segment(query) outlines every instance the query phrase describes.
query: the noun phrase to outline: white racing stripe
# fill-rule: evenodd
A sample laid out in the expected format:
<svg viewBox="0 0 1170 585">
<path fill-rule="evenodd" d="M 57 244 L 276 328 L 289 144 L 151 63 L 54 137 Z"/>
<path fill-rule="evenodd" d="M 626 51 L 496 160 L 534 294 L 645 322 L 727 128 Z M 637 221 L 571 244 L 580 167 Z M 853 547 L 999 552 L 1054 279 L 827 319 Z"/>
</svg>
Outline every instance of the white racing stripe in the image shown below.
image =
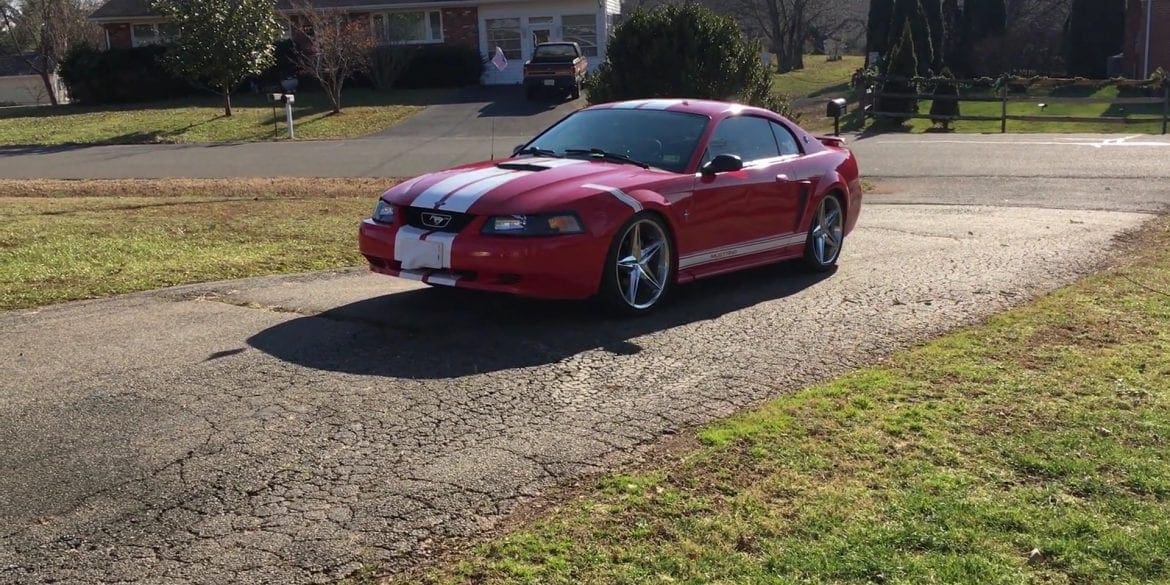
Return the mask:
<svg viewBox="0 0 1170 585">
<path fill-rule="evenodd" d="M 449 272 L 435 272 L 427 276 L 424 281 L 425 283 L 449 286 L 455 286 L 460 277 L 459 276 Z"/>
<path fill-rule="evenodd" d="M 432 207 L 442 199 L 455 190 L 480 180 L 500 175 L 504 175 L 514 172 L 507 169 L 502 169 L 494 167 L 461 173 L 443 179 L 426 189 L 414 199 L 410 205 L 416 207 Z"/>
<path fill-rule="evenodd" d="M 449 269 L 452 265 L 452 250 L 455 238 L 459 234 L 447 232 L 435 232 L 428 234 L 425 241 L 440 243 L 443 247 L 443 251 L 442 266 Z"/>
<path fill-rule="evenodd" d="M 466 212 L 477 201 L 488 192 L 505 184 L 532 174 L 534 171 L 508 171 L 508 174 L 493 176 L 462 187 L 453 191 L 446 197 L 436 202 L 436 208 L 446 211 L 459 212 Z"/>
<path fill-rule="evenodd" d="M 803 243 L 807 240 L 807 234 L 795 233 L 754 240 L 688 254 L 679 258 L 679 269 L 685 269 L 726 259 L 781 249 Z"/>
<path fill-rule="evenodd" d="M 594 184 L 584 184 L 581 188 L 597 190 L 609 193 L 623 203 L 631 207 L 635 213 L 639 212 L 643 210 L 643 205 L 636 199 L 618 188 Z"/>
</svg>

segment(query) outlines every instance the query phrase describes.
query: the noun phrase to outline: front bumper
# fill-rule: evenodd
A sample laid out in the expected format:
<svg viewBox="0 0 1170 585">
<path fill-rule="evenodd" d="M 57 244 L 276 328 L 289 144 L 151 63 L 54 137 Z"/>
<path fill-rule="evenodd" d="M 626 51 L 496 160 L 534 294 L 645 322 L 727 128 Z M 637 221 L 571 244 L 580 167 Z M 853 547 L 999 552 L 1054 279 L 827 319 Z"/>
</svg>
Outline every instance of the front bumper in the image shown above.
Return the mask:
<svg viewBox="0 0 1170 585">
<path fill-rule="evenodd" d="M 368 219 L 361 223 L 359 231 L 359 248 L 373 272 L 440 285 L 550 299 L 583 299 L 597 294 L 603 264 L 608 251 L 608 242 L 588 234 L 541 237 L 486 236 L 479 233 L 477 225 L 469 226 L 458 234 L 443 234 L 442 245 L 448 246 L 449 265 L 438 268 L 404 269 L 395 254 L 396 240 L 415 239 L 417 230 L 409 228 L 400 233 L 404 226 L 379 224 Z"/>
</svg>

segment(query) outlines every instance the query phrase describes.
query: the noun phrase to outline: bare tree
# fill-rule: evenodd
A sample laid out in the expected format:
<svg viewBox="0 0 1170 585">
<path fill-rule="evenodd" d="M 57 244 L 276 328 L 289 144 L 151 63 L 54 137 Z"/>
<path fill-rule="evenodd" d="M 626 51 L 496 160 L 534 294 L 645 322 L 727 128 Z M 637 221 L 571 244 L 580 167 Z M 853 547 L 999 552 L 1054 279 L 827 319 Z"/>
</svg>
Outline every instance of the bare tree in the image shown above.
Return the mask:
<svg viewBox="0 0 1170 585">
<path fill-rule="evenodd" d="M 294 53 L 296 62 L 299 69 L 319 82 L 329 99 L 334 113 L 340 113 L 342 109 L 342 93 L 344 85 L 354 74 L 365 71 L 368 67 L 374 46 L 374 33 L 371 29 L 368 20 L 355 18 L 340 10 L 315 7 L 309 0 L 297 0 L 289 20 L 294 29 L 300 31 L 302 37 Z"/>
<path fill-rule="evenodd" d="M 59 64 L 72 46 L 85 43 L 96 44 L 101 31 L 86 19 L 92 4 L 83 0 L 24 0 L 19 3 L 7 1 L 0 3 L 0 31 L 4 36 L 5 49 L 22 56 L 29 68 L 40 76 L 51 104 L 58 105 L 58 97 L 52 78 Z"/>
<path fill-rule="evenodd" d="M 806 43 L 810 41 L 823 43 L 827 39 L 835 37 L 842 31 L 850 27 L 859 27 L 861 23 L 848 0 L 731 0 L 732 6 L 740 15 L 741 25 L 758 30 L 766 40 L 768 46 L 777 57 L 776 61 L 777 71 L 781 73 L 804 68 L 803 56 Z"/>
</svg>

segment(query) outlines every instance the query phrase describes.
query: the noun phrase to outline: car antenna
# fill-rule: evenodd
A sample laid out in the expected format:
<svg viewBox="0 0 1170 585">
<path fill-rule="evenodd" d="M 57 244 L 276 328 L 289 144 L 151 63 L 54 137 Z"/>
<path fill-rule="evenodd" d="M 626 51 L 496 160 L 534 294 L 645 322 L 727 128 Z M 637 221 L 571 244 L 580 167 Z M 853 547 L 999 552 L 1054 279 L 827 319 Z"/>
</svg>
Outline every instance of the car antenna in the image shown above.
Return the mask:
<svg viewBox="0 0 1170 585">
<path fill-rule="evenodd" d="M 491 156 L 490 160 L 494 161 L 494 143 L 495 133 L 494 126 L 495 128 L 494 119 L 494 115 L 491 119 L 491 143 L 490 141 Z"/>
</svg>

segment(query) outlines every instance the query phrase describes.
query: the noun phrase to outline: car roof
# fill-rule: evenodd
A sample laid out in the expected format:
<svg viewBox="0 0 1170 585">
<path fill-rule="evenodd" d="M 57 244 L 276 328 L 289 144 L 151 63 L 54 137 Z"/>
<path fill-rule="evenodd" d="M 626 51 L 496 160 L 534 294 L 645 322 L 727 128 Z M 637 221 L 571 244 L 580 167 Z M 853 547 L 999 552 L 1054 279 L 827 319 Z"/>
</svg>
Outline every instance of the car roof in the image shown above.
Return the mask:
<svg viewBox="0 0 1170 585">
<path fill-rule="evenodd" d="M 726 114 L 737 114 L 743 112 L 765 113 L 775 115 L 774 113 L 767 110 L 731 102 L 696 99 L 671 98 L 669 99 L 648 99 L 621 101 L 595 105 L 585 109 L 624 109 L 657 110 L 700 114 L 711 117 L 719 117 Z"/>
</svg>

